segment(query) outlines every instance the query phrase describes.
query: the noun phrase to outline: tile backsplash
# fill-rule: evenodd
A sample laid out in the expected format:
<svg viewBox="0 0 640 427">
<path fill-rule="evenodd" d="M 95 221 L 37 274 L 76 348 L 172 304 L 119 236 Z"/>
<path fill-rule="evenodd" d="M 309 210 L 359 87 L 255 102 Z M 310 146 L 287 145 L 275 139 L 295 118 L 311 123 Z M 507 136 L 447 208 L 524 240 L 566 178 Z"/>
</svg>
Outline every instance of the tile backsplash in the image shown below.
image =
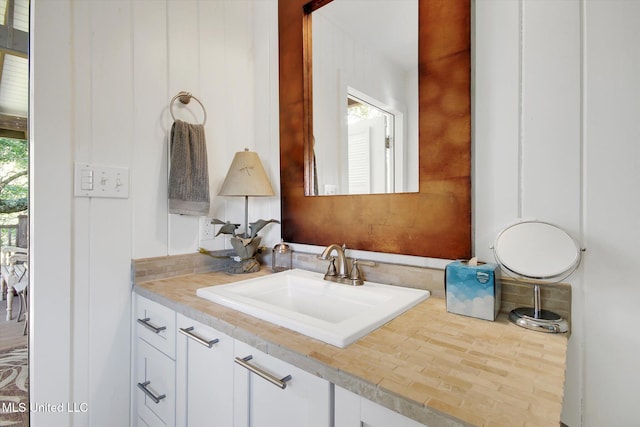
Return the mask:
<svg viewBox="0 0 640 427">
<path fill-rule="evenodd" d="M 444 278 L 445 270 L 377 262 L 374 267 L 361 265 L 360 269 L 365 280 L 395 285 L 429 290 L 434 298 L 445 298 Z M 502 291 L 500 311 L 507 313 L 515 308 L 523 306 L 533 306 L 533 287 L 502 274 Z M 567 284 L 562 283 L 551 286 L 541 286 L 541 300 L 542 308 L 553 311 L 567 319 L 571 319 L 571 287 Z M 293 267 L 325 273 L 328 262 L 317 259 L 315 254 L 294 252 Z"/>
<path fill-rule="evenodd" d="M 140 283 L 177 276 L 225 270 L 235 262 L 229 257 L 235 252 L 231 250 L 212 252 L 208 255 L 198 253 L 132 260 L 132 283 Z M 376 262 L 375 266 L 360 265 L 360 269 L 365 280 L 395 285 L 429 290 L 435 298 L 445 298 L 444 277 L 444 270 L 388 263 Z M 533 305 L 533 287 L 502 274 L 502 301 L 500 311 L 507 313 L 517 307 Z M 562 283 L 551 286 L 541 286 L 541 300 L 542 308 L 556 312 L 570 321 L 571 317 L 571 285 Z M 327 268 L 327 261 L 317 259 L 316 254 L 293 252 L 293 267 L 324 273 Z M 261 263 L 266 265 L 262 268 L 270 268 L 272 258 L 268 249 L 261 257 Z"/>
<path fill-rule="evenodd" d="M 234 262 L 230 257 L 234 252 L 233 250 L 211 252 L 208 255 L 197 253 L 148 258 L 132 259 L 132 282 L 135 284 L 168 278 L 178 276 L 224 270 Z"/>
</svg>

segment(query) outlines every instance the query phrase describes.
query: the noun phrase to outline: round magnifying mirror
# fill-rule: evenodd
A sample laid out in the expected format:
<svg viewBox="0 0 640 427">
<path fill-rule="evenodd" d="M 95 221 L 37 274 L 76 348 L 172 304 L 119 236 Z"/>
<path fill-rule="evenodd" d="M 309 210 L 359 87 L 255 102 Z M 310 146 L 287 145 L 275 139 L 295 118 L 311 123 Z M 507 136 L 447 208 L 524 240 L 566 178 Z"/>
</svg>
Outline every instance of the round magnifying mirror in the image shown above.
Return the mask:
<svg viewBox="0 0 640 427">
<path fill-rule="evenodd" d="M 523 221 L 507 227 L 499 233 L 493 247 L 495 259 L 507 274 L 519 279 L 532 279 L 540 282 L 534 283 L 534 307 L 523 307 L 513 310 L 510 314 L 510 320 L 516 324 L 526 328 L 548 332 L 566 332 L 568 328 L 567 322 L 560 316 L 552 312 L 540 308 L 540 284 L 551 284 L 559 282 L 569 276 L 579 265 L 581 258 L 581 250 L 577 243 L 567 232 L 556 226 L 545 222 L 537 221 Z"/>
<path fill-rule="evenodd" d="M 579 264 L 581 251 L 575 241 L 568 233 L 554 225 L 548 223 L 536 221 L 526 221 L 507 227 L 498 235 L 494 247 L 496 261 L 510 273 L 519 277 L 556 282 L 562 280 L 572 273 Z"/>
</svg>

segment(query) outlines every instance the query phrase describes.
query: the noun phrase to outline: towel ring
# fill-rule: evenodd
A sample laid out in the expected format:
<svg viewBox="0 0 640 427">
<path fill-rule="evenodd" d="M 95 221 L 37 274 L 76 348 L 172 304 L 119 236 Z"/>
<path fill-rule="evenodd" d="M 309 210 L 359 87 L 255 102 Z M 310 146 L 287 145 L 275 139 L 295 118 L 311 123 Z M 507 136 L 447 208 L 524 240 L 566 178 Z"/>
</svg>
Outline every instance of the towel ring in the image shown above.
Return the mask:
<svg viewBox="0 0 640 427">
<path fill-rule="evenodd" d="M 180 91 L 177 95 L 173 97 L 170 103 L 170 112 L 174 122 L 176 119 L 173 112 L 173 105 L 177 98 L 183 104 L 188 104 L 193 98 L 200 105 L 203 111 L 204 115 L 202 125 L 205 126 L 207 119 L 207 113 L 205 108 L 201 101 L 190 93 L 185 91 Z"/>
</svg>

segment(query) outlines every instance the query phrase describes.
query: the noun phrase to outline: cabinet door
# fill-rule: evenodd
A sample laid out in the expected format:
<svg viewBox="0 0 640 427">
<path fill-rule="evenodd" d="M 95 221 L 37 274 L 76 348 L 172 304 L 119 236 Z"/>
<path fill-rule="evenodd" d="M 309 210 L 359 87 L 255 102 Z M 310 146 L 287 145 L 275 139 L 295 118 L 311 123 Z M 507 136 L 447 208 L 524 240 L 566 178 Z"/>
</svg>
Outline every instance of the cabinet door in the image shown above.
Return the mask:
<svg viewBox="0 0 640 427">
<path fill-rule="evenodd" d="M 143 340 L 139 338 L 136 341 L 136 358 L 135 379 L 136 385 L 135 394 L 137 414 L 147 426 L 175 426 L 175 362 L 167 356 Z"/>
<path fill-rule="evenodd" d="M 388 426 L 401 427 L 425 427 L 424 425 L 414 420 L 380 405 L 367 399 L 361 398 L 362 424 L 363 427 L 384 427 Z"/>
<path fill-rule="evenodd" d="M 290 364 L 268 355 L 242 342 L 235 341 L 235 361 L 244 360 L 244 366 L 236 362 L 234 368 L 234 427 L 327 427 L 331 425 L 332 414 L 331 405 L 331 384 L 327 381 L 297 368 Z"/>
<path fill-rule="evenodd" d="M 335 427 L 386 427 L 390 426 L 397 427 L 426 427 L 416 421 L 362 397 L 352 392 L 338 386 L 334 386 L 335 390 Z"/>
<path fill-rule="evenodd" d="M 211 328 L 179 314 L 177 318 L 178 334 L 176 339 L 177 349 L 176 359 L 177 369 L 177 382 L 176 425 L 181 426 L 201 427 L 210 426 L 230 427 L 233 423 L 233 339 Z"/>
</svg>

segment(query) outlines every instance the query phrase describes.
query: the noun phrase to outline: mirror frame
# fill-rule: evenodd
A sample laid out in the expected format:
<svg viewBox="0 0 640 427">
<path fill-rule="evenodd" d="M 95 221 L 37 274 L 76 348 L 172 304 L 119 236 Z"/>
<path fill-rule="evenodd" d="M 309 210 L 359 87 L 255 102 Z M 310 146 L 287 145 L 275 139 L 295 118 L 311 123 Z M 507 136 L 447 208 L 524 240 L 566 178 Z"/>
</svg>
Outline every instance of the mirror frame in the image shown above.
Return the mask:
<svg viewBox="0 0 640 427">
<path fill-rule="evenodd" d="M 303 77 L 311 74 L 311 60 L 304 52 L 310 52 L 311 40 L 308 30 L 311 18 L 303 9 L 310 0 L 278 0 L 280 134 L 281 226 L 283 239 L 288 242 L 325 246 L 332 243 L 344 243 L 352 249 L 449 259 L 469 258 L 471 254 L 471 58 L 470 39 L 471 9 L 470 0 L 419 0 L 419 193 L 407 193 L 363 195 L 307 196 L 309 179 L 305 171 L 312 170 L 310 162 L 313 156 L 311 145 L 312 126 L 310 82 Z"/>
</svg>

